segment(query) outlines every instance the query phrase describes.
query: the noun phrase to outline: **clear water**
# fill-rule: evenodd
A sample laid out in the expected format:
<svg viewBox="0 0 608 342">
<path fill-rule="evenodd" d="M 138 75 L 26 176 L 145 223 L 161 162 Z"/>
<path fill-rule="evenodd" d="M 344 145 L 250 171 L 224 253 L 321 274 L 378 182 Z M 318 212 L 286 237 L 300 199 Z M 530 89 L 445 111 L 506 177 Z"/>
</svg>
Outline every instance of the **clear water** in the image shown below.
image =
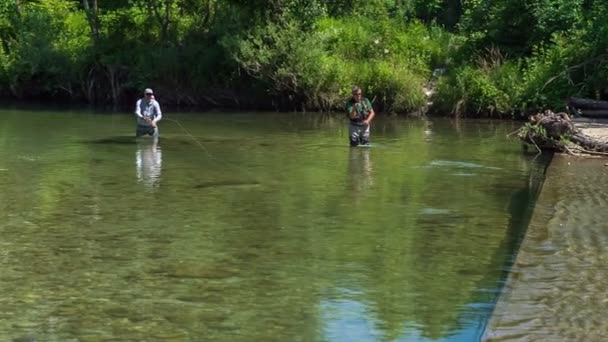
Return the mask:
<svg viewBox="0 0 608 342">
<path fill-rule="evenodd" d="M 479 340 L 533 205 L 540 162 L 522 154 L 519 145 L 505 137 L 516 128 L 512 123 L 378 119 L 372 130 L 373 147 L 348 148 L 346 124 L 342 116 L 248 113 L 169 114 L 161 124 L 160 143 L 133 140 L 134 118 L 127 114 L 0 110 L 0 332 L 0 340 L 67 341 L 469 341 Z"/>
</svg>

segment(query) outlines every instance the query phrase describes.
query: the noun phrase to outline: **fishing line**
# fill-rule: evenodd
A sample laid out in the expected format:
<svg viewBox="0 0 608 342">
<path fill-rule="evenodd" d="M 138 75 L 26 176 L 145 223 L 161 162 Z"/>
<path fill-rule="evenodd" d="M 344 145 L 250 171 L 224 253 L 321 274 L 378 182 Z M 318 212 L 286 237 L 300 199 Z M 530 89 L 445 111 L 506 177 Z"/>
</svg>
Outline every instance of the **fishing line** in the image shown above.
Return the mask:
<svg viewBox="0 0 608 342">
<path fill-rule="evenodd" d="M 164 117 L 162 118 L 173 122 L 177 124 L 184 132 L 188 136 L 206 153 L 209 158 L 219 163 L 224 165 L 237 167 L 237 165 L 214 157 L 204 145 L 192 134 L 177 120 L 169 118 Z M 254 178 L 254 174 L 246 167 L 238 165 L 239 171 L 244 171 Z"/>
<path fill-rule="evenodd" d="M 209 158 L 216 160 L 219 160 L 215 158 L 214 158 L 211 154 L 198 139 L 194 136 L 177 120 L 169 118 L 163 118 L 165 119 L 173 122 L 177 124 L 186 134 L 188 136 L 197 143 L 198 146 L 206 153 Z"/>
</svg>

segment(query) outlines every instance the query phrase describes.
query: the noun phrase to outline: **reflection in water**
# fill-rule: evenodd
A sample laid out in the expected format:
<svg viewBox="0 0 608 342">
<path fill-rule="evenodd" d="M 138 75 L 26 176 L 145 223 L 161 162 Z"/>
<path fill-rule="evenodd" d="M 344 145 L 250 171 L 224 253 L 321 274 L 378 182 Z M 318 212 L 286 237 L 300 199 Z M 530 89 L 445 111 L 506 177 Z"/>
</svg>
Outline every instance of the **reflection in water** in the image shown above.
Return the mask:
<svg viewBox="0 0 608 342">
<path fill-rule="evenodd" d="M 377 329 L 375 325 L 378 324 L 373 319 L 369 319 L 366 313 L 370 310 L 363 303 L 350 299 L 342 299 L 321 303 L 322 313 L 322 319 L 325 323 L 325 335 L 327 340 L 336 341 L 358 341 L 356 340 L 372 341 L 379 340 L 382 336 L 382 332 Z"/>
<path fill-rule="evenodd" d="M 356 203 L 359 203 L 359 199 L 363 196 L 365 191 L 370 189 L 373 185 L 373 165 L 370 159 L 370 147 L 355 147 L 350 149 L 349 156 L 348 171 L 349 187 L 352 192 L 352 196 Z"/>
<path fill-rule="evenodd" d="M 162 162 L 162 153 L 160 148 L 158 145 L 158 139 L 152 139 L 151 141 L 145 140 L 139 140 L 137 143 L 137 148 L 135 156 L 135 160 L 137 176 L 138 181 L 143 183 L 148 188 L 154 188 L 157 186 L 161 176 Z"/>
</svg>

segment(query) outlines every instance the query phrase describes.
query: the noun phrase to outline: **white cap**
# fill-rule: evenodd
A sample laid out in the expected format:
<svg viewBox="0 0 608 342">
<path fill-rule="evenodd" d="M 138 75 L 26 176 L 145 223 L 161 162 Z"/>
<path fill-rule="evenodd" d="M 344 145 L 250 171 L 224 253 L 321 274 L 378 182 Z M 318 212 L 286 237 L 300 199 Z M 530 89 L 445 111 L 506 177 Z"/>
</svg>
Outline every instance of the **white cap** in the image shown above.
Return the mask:
<svg viewBox="0 0 608 342">
<path fill-rule="evenodd" d="M 153 94 L 153 90 L 149 88 L 146 88 L 144 92 L 144 94 Z"/>
</svg>

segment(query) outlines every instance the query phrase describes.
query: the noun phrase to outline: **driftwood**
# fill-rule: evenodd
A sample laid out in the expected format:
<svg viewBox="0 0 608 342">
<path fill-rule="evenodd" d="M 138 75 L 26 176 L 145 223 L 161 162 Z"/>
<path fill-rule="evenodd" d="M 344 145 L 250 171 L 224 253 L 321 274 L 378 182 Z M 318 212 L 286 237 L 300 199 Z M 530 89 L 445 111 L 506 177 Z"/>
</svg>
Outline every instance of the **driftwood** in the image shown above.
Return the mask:
<svg viewBox="0 0 608 342">
<path fill-rule="evenodd" d="M 602 101 L 589 99 L 585 98 L 581 98 L 571 97 L 568 101 L 568 106 L 574 108 L 584 110 L 608 110 L 608 101 Z"/>
<path fill-rule="evenodd" d="M 608 109 L 577 109 L 576 111 L 576 115 L 579 115 L 584 117 L 593 118 L 603 119 L 604 118 L 608 118 Z"/>
<path fill-rule="evenodd" d="M 602 155 L 608 152 L 608 143 L 596 139 L 585 134 L 575 126 L 567 113 L 555 113 L 548 110 L 542 113 L 539 113 L 530 117 L 529 122 L 517 131 L 519 138 L 526 143 L 533 145 L 539 150 L 552 150 L 570 153 L 575 150 L 585 153 Z"/>
<path fill-rule="evenodd" d="M 587 117 L 592 118 L 608 118 L 608 101 L 602 101 L 584 98 L 572 97 L 568 99 L 567 105 L 570 113 L 579 116 Z"/>
</svg>

